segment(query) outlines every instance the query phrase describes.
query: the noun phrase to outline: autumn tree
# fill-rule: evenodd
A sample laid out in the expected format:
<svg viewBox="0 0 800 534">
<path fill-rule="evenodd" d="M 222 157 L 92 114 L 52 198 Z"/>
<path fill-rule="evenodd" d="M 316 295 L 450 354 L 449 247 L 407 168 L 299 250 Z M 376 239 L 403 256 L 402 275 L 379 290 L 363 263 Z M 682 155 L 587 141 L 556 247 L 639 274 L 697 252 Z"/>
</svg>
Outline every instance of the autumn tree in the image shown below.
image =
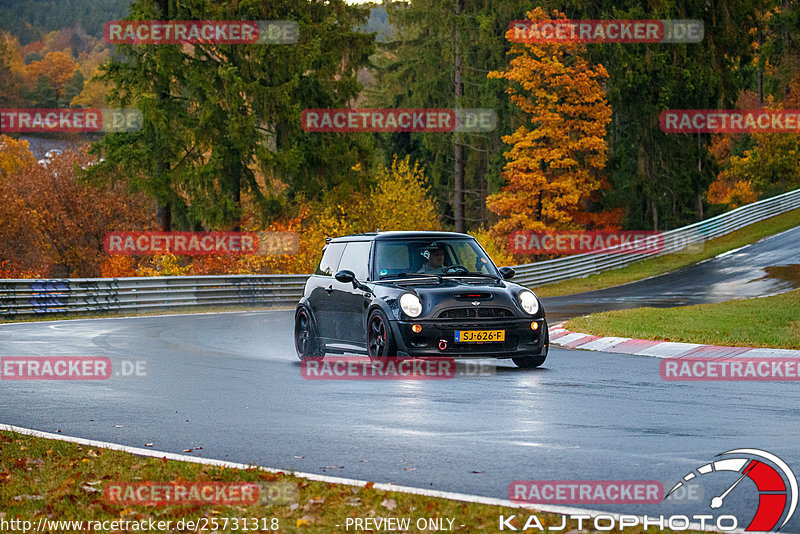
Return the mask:
<svg viewBox="0 0 800 534">
<path fill-rule="evenodd" d="M 441 230 L 441 225 L 436 210 L 436 203 L 431 197 L 431 191 L 423 167 L 416 162 L 412 166 L 409 155 L 400 160 L 395 154 L 389 167 L 379 165 L 375 174 L 376 185 L 369 197 L 369 205 L 365 212 L 361 225 L 362 231 L 374 231 L 379 228 L 384 231 L 397 230 Z"/>
<path fill-rule="evenodd" d="M 111 85 L 96 78 L 100 66 L 106 63 L 110 60 L 110 50 L 105 48 L 79 54 L 78 65 L 84 81 L 80 92 L 69 102 L 69 106 L 76 107 L 101 108 L 106 107 L 106 96 L 110 91 Z"/>
<path fill-rule="evenodd" d="M 735 207 L 800 187 L 800 141 L 797 136 L 790 133 L 777 133 L 756 132 L 749 134 L 725 134 L 716 136 L 710 149 L 720 164 L 720 170 L 715 181 L 710 186 L 706 196 L 710 202 Z M 764 109 L 797 109 L 800 105 L 800 78 L 789 82 L 788 93 L 782 103 L 774 103 L 772 95 L 767 98 Z M 753 93 L 745 93 L 741 100 L 746 104 L 739 104 L 740 109 L 757 109 L 757 96 Z"/>
<path fill-rule="evenodd" d="M 372 49 L 371 37 L 351 29 L 366 18 L 367 10 L 338 0 L 323 3 L 295 0 L 280 3 L 183 1 L 161 0 L 156 3 L 140 0 L 131 4 L 130 18 L 138 20 L 297 20 L 300 39 L 294 44 L 118 45 L 119 57 L 102 68 L 102 80 L 115 84 L 109 97 L 115 106 L 141 108 L 145 125 L 139 132 L 108 134 L 93 148 L 104 160 L 91 170 L 95 177 L 111 179 L 119 175 L 131 176 L 134 185 L 158 200 L 163 229 L 236 228 L 242 216 L 241 196 L 251 194 L 265 220 L 279 215 L 285 198 L 304 192 L 318 199 L 322 192 L 342 182 L 358 180 L 350 167 L 369 152 L 364 135 L 345 136 L 302 132 L 300 114 L 306 107 L 344 107 L 362 88 L 355 75 Z M 286 185 L 281 197 L 268 187 L 275 179 Z"/>
<path fill-rule="evenodd" d="M 4 135 L 0 135 L 0 182 L 7 181 L 25 167 L 33 166 L 37 161 L 29 149 L 29 142 L 25 140 L 16 140 L 10 137 Z"/>
<path fill-rule="evenodd" d="M 76 171 L 94 163 L 95 159 L 82 152 L 69 151 L 48 161 L 46 165 L 38 164 L 32 156 L 22 156 L 23 162 L 13 173 L 0 175 L 0 263 L 15 276 L 26 273 L 50 276 L 90 277 L 100 275 L 100 263 L 106 258 L 102 245 L 105 234 L 113 230 L 150 229 L 148 213 L 153 207 L 143 194 L 131 194 L 123 181 L 99 189 L 84 182 Z M 9 139 L 0 135 L 0 146 L 5 146 Z"/>
<path fill-rule="evenodd" d="M 334 195 L 316 202 L 304 202 L 299 215 L 288 227 L 301 233 L 298 253 L 291 258 L 291 263 L 283 264 L 284 272 L 312 272 L 319 258 L 320 251 L 325 242 L 325 238 L 356 233 L 397 230 L 441 230 L 442 226 L 437 216 L 436 200 L 432 197 L 424 167 L 406 157 L 401 159 L 394 155 L 391 164 L 387 166 L 379 164 L 373 176 L 367 176 L 375 183 L 371 188 L 348 195 L 345 199 L 334 200 Z M 363 172 L 357 167 L 356 172 Z"/>
<path fill-rule="evenodd" d="M 460 217 L 465 229 L 475 229 L 496 217 L 486 209 L 485 200 L 488 194 L 499 190 L 502 182 L 500 175 L 504 162 L 502 136 L 511 133 L 522 118 L 522 113 L 506 98 L 504 80 L 487 78 L 486 73 L 505 64 L 511 45 L 503 36 L 510 20 L 518 18 L 530 4 L 526 0 L 443 2 L 439 0 L 415 0 L 411 2 L 386 2 L 383 6 L 392 25 L 393 35 L 378 42 L 378 52 L 371 60 L 371 72 L 376 76 L 376 84 L 364 91 L 369 107 L 414 108 L 482 108 L 497 112 L 497 127 L 491 132 L 425 133 L 403 132 L 378 135 L 387 165 L 394 153 L 410 155 L 413 160 L 424 161 L 430 178 L 431 192 L 436 198 L 440 217 L 447 226 L 458 226 Z M 455 176 L 457 151 L 461 154 L 463 211 L 458 209 L 459 200 Z M 460 64 L 460 84 L 457 89 L 455 73 L 457 60 Z"/>
<path fill-rule="evenodd" d="M 77 63 L 69 54 L 59 51 L 47 53 L 43 59 L 39 61 L 35 61 L 25 66 L 23 74 L 26 86 L 30 89 L 35 87 L 39 84 L 42 76 L 51 82 L 59 97 L 63 94 L 64 86 L 73 76 L 78 68 Z"/>
<path fill-rule="evenodd" d="M 13 107 L 19 104 L 19 99 L 22 86 L 22 72 L 23 64 L 18 41 L 10 35 L 0 31 L 0 107 Z"/>
<path fill-rule="evenodd" d="M 521 126 L 511 135 L 502 139 L 513 148 L 504 153 L 507 161 L 502 174 L 507 183 L 500 192 L 487 198 L 487 207 L 503 218 L 492 228 L 494 235 L 501 236 L 520 229 L 541 230 L 552 228 L 576 228 L 576 214 L 586 210 L 590 195 L 602 186 L 606 154 L 605 132 L 611 117 L 611 110 L 605 99 L 600 82 L 608 76 L 602 65 L 591 66 L 585 56 L 585 46 L 578 44 L 541 44 L 517 43 L 509 53 L 514 56 L 506 70 L 489 72 L 489 78 L 502 78 L 511 82 L 507 90 L 512 101 L 528 115 L 530 124 Z M 547 18 L 544 10 L 538 8 L 526 14 L 533 21 Z M 564 18 L 564 14 L 556 13 L 554 18 Z"/>
<path fill-rule="evenodd" d="M 715 136 L 709 150 L 719 164 L 719 171 L 714 182 L 709 186 L 707 197 L 710 202 L 735 207 L 800 187 L 800 142 L 796 134 L 755 132 L 747 134 L 724 134 Z M 800 109 L 800 39 L 797 34 L 800 20 L 800 2 L 779 2 L 769 9 L 759 11 L 752 24 L 757 39 L 753 46 L 755 53 L 752 63 L 759 73 L 757 86 L 740 94 L 736 107 L 740 109 Z"/>
</svg>

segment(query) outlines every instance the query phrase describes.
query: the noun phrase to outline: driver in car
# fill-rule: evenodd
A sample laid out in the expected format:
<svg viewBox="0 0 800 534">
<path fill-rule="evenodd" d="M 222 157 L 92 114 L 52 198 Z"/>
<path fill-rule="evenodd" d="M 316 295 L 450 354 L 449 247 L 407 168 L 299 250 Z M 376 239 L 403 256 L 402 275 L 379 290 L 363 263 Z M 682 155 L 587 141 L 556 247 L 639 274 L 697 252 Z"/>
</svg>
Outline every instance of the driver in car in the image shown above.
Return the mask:
<svg viewBox="0 0 800 534">
<path fill-rule="evenodd" d="M 433 242 L 424 249 L 420 254 L 427 260 L 417 272 L 424 274 L 442 274 L 444 269 L 444 262 L 445 256 L 444 249 L 438 242 Z"/>
</svg>

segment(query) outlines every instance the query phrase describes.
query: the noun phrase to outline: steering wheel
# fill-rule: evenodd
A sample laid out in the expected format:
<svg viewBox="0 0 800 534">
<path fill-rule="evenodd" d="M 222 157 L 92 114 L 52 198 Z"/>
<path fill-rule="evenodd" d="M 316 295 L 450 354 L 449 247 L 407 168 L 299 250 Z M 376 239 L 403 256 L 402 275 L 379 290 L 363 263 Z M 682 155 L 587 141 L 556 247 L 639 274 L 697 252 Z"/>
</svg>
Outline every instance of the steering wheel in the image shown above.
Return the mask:
<svg viewBox="0 0 800 534">
<path fill-rule="evenodd" d="M 446 266 L 442 269 L 442 273 L 468 273 L 469 271 L 467 268 L 459 264 L 452 265 Z"/>
</svg>

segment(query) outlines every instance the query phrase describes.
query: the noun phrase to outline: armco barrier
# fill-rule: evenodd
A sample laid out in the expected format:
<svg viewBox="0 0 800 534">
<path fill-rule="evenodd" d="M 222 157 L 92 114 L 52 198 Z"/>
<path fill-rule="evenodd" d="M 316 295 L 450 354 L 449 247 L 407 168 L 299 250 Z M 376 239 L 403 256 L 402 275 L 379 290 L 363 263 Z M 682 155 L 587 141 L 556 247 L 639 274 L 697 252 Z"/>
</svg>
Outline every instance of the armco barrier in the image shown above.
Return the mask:
<svg viewBox="0 0 800 534">
<path fill-rule="evenodd" d="M 293 305 L 298 301 L 308 275 L 233 275 L 229 276 L 176 276 L 103 279 L 10 279 L 0 280 L 0 316 L 30 315 L 68 312 L 79 313 L 117 310 L 122 311 L 151 311 L 167 308 L 218 305 Z"/>
<path fill-rule="evenodd" d="M 568 279 L 584 277 L 607 270 L 622 267 L 638 261 L 656 256 L 680 251 L 685 248 L 731 232 L 753 223 L 800 207 L 800 189 L 740 207 L 712 218 L 680 228 L 663 233 L 663 249 L 657 254 L 607 254 L 599 253 L 585 254 L 522 265 L 515 267 L 517 274 L 513 281 L 532 287 L 538 286 Z"/>
<path fill-rule="evenodd" d="M 0 279 L 0 317 L 7 317 L 57 313 L 80 313 L 116 310 L 123 311 L 150 311 L 168 308 L 216 305 L 293 305 L 299 300 L 308 275 L 233 275 L 229 276 L 176 276 L 99 279 Z M 664 233 L 664 246 L 660 254 L 585 254 L 517 266 L 514 281 L 532 287 L 568 279 L 583 277 L 606 270 L 625 266 L 643 259 L 678 251 L 688 246 L 706 241 L 767 218 L 800 207 L 800 189 L 738 208 L 710 219 Z"/>
</svg>

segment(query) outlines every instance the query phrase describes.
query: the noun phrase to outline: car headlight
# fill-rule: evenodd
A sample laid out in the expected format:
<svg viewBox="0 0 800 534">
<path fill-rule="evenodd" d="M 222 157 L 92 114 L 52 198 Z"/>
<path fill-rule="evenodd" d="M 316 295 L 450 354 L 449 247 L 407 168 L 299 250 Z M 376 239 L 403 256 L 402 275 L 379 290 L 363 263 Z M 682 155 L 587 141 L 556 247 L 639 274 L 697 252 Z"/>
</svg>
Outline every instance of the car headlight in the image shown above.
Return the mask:
<svg viewBox="0 0 800 534">
<path fill-rule="evenodd" d="M 532 291 L 525 290 L 525 291 L 520 292 L 518 296 L 520 304 L 523 310 L 527 313 L 532 315 L 536 314 L 539 309 L 539 303 L 537 298 Z"/>
<path fill-rule="evenodd" d="M 405 293 L 399 298 L 400 306 L 403 312 L 410 317 L 418 317 L 422 312 L 422 306 L 418 297 L 411 293 Z"/>
</svg>

